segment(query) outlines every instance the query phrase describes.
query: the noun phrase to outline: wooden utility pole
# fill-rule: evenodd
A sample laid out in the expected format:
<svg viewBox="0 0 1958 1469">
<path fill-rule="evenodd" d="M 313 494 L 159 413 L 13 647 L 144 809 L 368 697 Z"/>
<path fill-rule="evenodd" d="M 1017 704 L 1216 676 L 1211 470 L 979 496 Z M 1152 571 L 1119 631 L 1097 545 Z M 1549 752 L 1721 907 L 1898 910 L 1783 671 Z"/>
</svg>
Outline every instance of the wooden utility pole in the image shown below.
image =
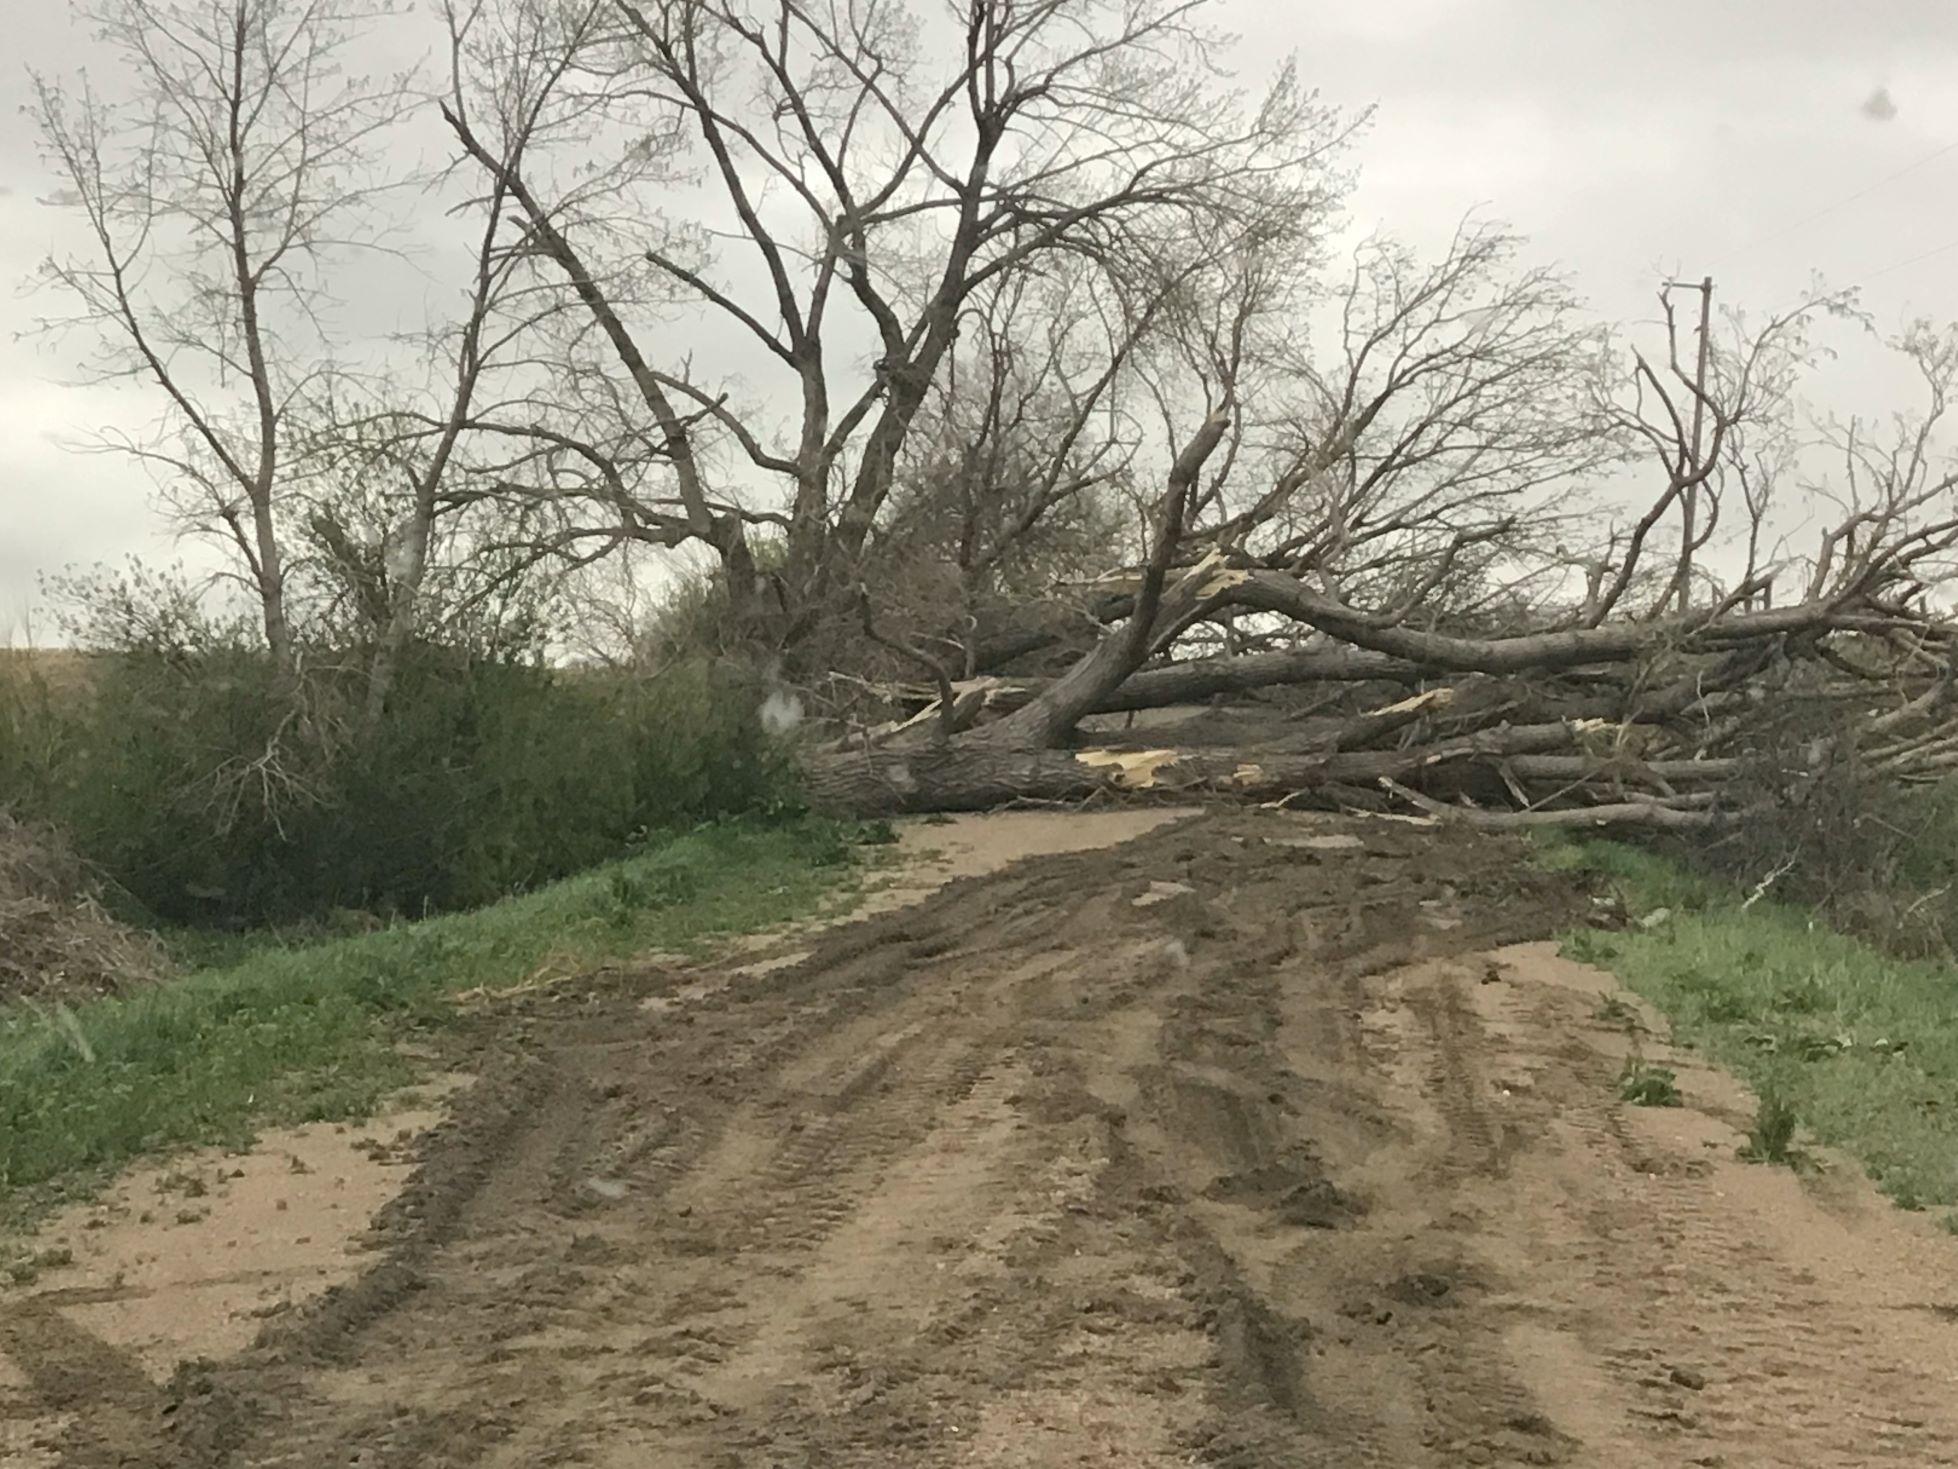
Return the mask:
<svg viewBox="0 0 1958 1469">
<path fill-rule="evenodd" d="M 1684 612 L 1690 604 L 1692 567 L 1696 529 L 1705 395 L 1710 343 L 1710 307 L 1714 280 L 1710 275 L 1697 282 L 1668 281 L 1664 289 L 1694 289 L 1701 293 L 1699 337 L 1692 423 L 1690 472 L 1696 478 L 1685 490 L 1682 517 L 1682 544 L 1675 586 L 1680 610 Z"/>
</svg>

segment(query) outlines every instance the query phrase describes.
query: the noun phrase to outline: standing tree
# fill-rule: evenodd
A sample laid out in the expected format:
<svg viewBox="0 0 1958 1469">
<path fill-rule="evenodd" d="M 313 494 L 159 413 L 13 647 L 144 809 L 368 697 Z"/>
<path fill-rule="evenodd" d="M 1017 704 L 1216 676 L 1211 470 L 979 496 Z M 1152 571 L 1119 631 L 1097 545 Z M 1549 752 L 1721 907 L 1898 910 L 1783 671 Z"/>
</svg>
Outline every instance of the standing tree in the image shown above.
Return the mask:
<svg viewBox="0 0 1958 1469">
<path fill-rule="evenodd" d="M 558 304 L 526 292 L 524 255 L 505 238 L 510 194 L 497 180 L 474 192 L 478 224 L 459 309 L 405 340 L 383 343 L 391 360 L 377 372 L 370 341 L 351 341 L 336 316 L 362 257 L 385 247 L 382 197 L 412 182 L 380 167 L 386 135 L 415 105 L 409 77 L 366 78 L 349 71 L 350 56 L 389 9 L 363 0 L 106 0 L 92 15 L 128 86 L 124 100 L 108 103 L 89 86 L 36 76 L 37 119 L 49 159 L 66 185 L 56 199 L 87 224 L 89 247 L 48 261 L 43 275 L 74 307 L 48 325 L 89 334 L 93 380 L 137 380 L 160 394 L 165 410 L 152 435 L 109 440 L 150 467 L 184 527 L 217 534 L 235 554 L 259 610 L 267 647 L 287 686 L 296 690 L 300 642 L 311 639 L 358 658 L 365 689 L 356 723 L 370 732 L 381 720 L 407 643 L 432 626 L 431 577 L 443 581 L 447 610 L 462 611 L 483 588 L 509 585 L 510 556 L 482 553 L 500 540 L 501 502 L 478 487 L 467 441 L 493 394 L 527 378 L 520 352 Z"/>
<path fill-rule="evenodd" d="M 1176 245 L 1220 261 L 1240 242 L 1285 232 L 1306 259 L 1340 182 L 1331 164 L 1352 128 L 1283 74 L 1264 96 L 1248 101 L 1217 84 L 1218 38 L 1200 25 L 1201 0 L 964 0 L 946 28 L 893 3 L 709 0 L 489 0 L 450 13 L 457 67 L 447 118 L 465 154 L 506 187 L 523 217 L 526 247 L 555 266 L 631 394 L 613 434 L 656 442 L 670 465 L 653 484 L 620 486 L 596 463 L 590 482 L 608 534 L 712 548 L 740 620 L 791 656 L 820 620 L 854 602 L 868 547 L 897 487 L 908 444 L 976 302 L 1060 267 L 1099 275 L 1135 323 L 1189 274 L 1159 267 Z M 675 305 L 747 351 L 758 379 L 737 387 L 697 369 L 656 317 Z M 779 562 L 763 574 L 753 537 L 762 530 L 781 538 Z M 730 242 L 726 263 L 699 247 L 710 238 Z M 763 404 L 793 401 L 784 423 Z"/>
<path fill-rule="evenodd" d="M 348 74 L 345 53 L 372 9 L 361 0 L 110 0 L 88 13 L 128 84 L 123 99 L 108 102 L 88 84 L 35 76 L 35 114 L 49 163 L 63 184 L 55 201 L 77 212 L 91 237 L 87 250 L 47 260 L 42 273 L 73 305 L 53 326 L 84 329 L 93 339 L 92 379 L 145 381 L 167 405 L 154 436 L 116 436 L 111 445 L 149 464 L 186 526 L 223 535 L 244 565 L 272 656 L 289 677 L 295 669 L 295 634 L 288 604 L 288 548 L 283 520 L 293 467 L 292 437 L 298 405 L 332 373 L 335 336 L 326 312 L 335 257 L 371 237 L 372 145 L 404 105 L 401 86 Z"/>
</svg>

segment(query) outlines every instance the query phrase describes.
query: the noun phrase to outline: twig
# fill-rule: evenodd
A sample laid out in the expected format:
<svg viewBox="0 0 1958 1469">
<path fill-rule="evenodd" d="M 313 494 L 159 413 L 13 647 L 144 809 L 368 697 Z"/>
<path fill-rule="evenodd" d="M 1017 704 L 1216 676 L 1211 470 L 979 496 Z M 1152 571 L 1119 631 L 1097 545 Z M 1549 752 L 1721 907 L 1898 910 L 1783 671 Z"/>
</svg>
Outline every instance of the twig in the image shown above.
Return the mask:
<svg viewBox="0 0 1958 1469">
<path fill-rule="evenodd" d="M 1779 879 L 1791 871 L 1796 864 L 1796 857 L 1790 856 L 1760 879 L 1740 905 L 1743 910 L 1749 909 L 1762 899 Z"/>
</svg>

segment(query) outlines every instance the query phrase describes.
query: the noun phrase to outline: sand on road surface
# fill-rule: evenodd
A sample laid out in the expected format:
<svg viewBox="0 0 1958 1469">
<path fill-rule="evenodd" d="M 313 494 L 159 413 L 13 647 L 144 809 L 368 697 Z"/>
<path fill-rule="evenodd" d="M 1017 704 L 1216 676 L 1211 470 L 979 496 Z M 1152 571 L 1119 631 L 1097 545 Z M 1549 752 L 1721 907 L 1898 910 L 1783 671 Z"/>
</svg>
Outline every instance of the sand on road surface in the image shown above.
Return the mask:
<svg viewBox="0 0 1958 1469">
<path fill-rule="evenodd" d="M 0 1404 L 62 1410 L 55 1463 L 116 1464 L 812 1469 L 816 1466 L 1797 1466 L 1958 1465 L 1958 1242 L 1881 1203 L 1849 1168 L 1806 1178 L 1736 1158 L 1750 1103 L 1730 1081 L 1625 1024 L 1608 977 L 1558 958 L 1549 936 L 1582 917 L 1587 900 L 1501 840 L 1262 813 L 1197 815 L 1101 851 L 1061 852 L 963 879 L 914 904 L 806 936 L 773 965 L 741 954 L 721 976 L 650 968 L 488 1020 L 479 1080 L 431 1135 L 360 1276 L 269 1322 L 253 1346 L 157 1380 L 52 1307 L 14 1315 L 0 1340 L 18 1378 Z M 1677 1069 L 1685 1106 L 1645 1109 L 1620 1101 L 1617 1081 L 1631 1046 Z"/>
</svg>

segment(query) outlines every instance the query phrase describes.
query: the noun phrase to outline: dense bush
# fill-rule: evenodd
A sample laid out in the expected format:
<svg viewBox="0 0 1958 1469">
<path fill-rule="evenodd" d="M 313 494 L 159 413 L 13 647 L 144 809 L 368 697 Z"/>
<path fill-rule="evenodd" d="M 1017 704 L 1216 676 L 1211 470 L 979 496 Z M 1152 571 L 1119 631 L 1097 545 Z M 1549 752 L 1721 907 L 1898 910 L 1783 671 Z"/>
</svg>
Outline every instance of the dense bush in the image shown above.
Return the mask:
<svg viewBox="0 0 1958 1469">
<path fill-rule="evenodd" d="M 298 698 L 249 640 L 206 630 L 195 639 L 131 647 L 96 657 L 78 687 L 52 688 L 35 677 L 0 679 L 0 804 L 57 824 L 151 916 L 178 923 L 255 923 L 318 916 L 336 908 L 412 914 L 474 906 L 621 854 L 650 832 L 737 813 L 778 810 L 789 800 L 784 768 L 755 719 L 761 693 L 745 677 L 697 660 L 651 676 L 551 669 L 532 658 L 421 647 L 405 662 L 377 727 L 359 719 L 361 680 L 317 667 L 304 673 Z"/>
</svg>

